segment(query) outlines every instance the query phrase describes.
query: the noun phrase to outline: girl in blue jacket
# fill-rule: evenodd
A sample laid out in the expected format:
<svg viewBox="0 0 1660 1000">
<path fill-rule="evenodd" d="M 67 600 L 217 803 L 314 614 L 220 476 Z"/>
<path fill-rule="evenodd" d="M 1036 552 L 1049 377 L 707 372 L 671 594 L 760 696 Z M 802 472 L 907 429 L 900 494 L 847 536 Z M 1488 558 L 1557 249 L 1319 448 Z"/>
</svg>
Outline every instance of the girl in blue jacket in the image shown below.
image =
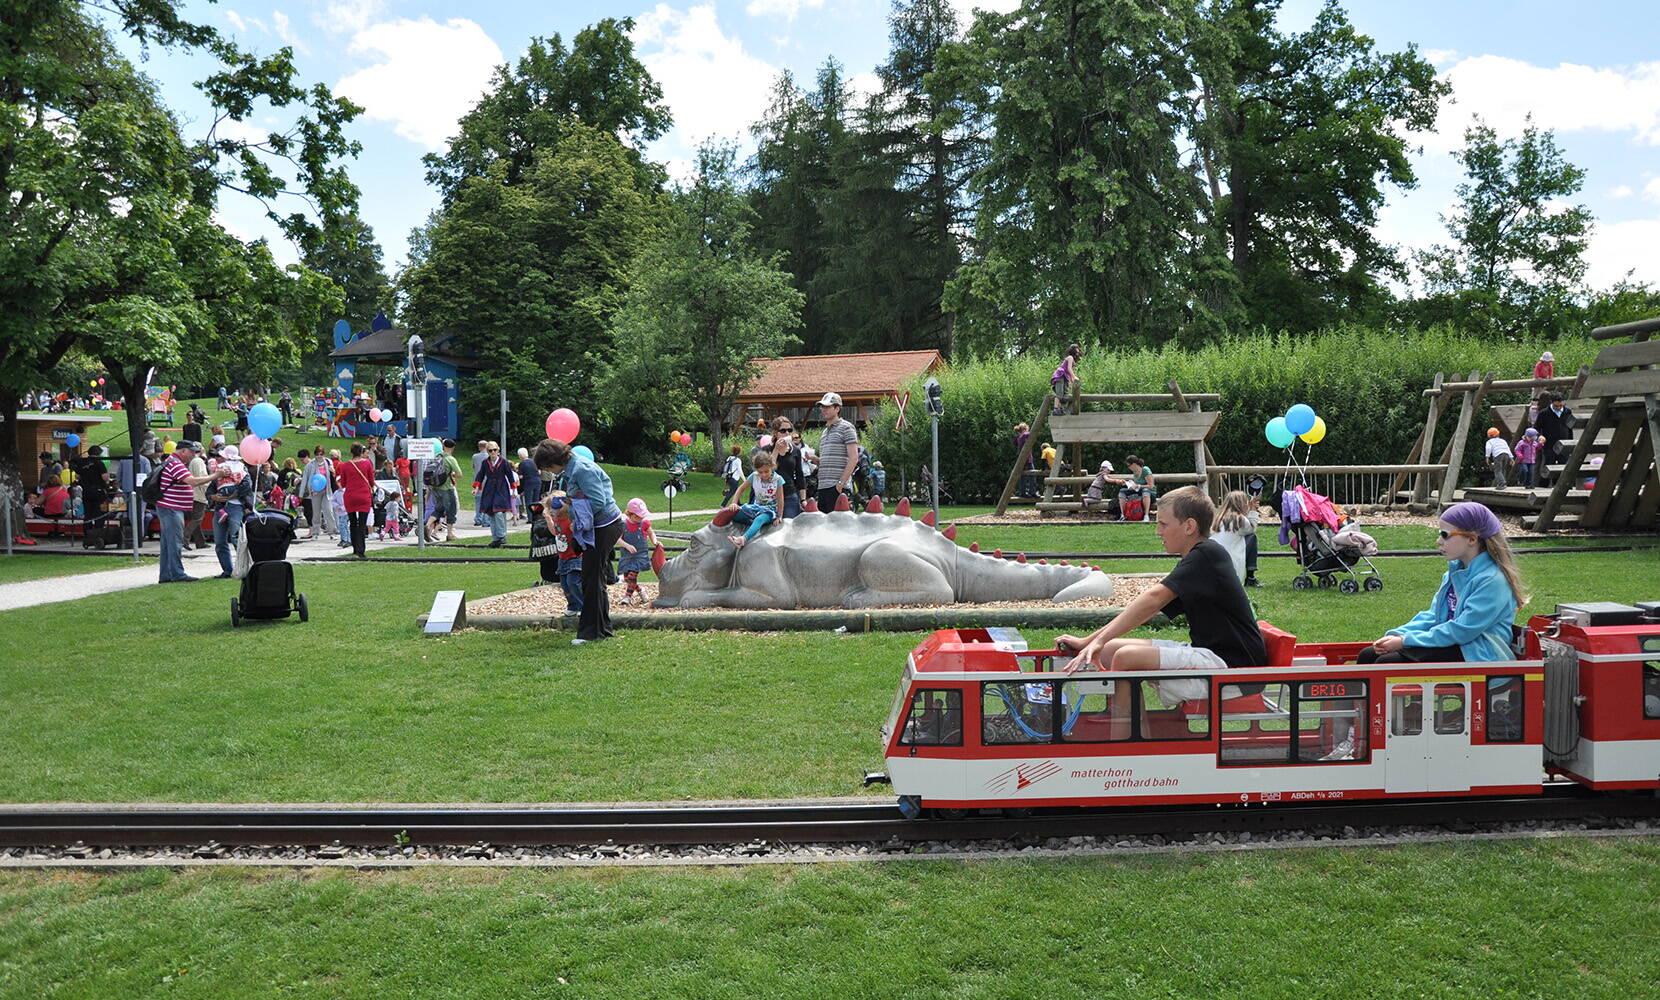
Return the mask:
<svg viewBox="0 0 1660 1000">
<path fill-rule="evenodd" d="M 1467 502 L 1454 505 L 1442 515 L 1438 547 L 1450 564 L 1430 608 L 1400 627 L 1391 629 L 1358 656 L 1358 663 L 1441 662 L 1497 661 L 1511 659 L 1512 628 L 1517 608 L 1528 600 L 1500 522 L 1490 509 L 1479 503 Z"/>
</svg>

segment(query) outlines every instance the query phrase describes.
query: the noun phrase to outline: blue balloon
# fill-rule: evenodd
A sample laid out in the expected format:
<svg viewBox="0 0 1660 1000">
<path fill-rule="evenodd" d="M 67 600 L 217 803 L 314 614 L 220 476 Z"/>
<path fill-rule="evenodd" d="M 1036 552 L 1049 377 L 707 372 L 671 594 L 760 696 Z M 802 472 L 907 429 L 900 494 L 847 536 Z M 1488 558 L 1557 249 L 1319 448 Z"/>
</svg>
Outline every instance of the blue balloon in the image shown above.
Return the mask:
<svg viewBox="0 0 1660 1000">
<path fill-rule="evenodd" d="M 71 448 L 77 448 L 81 441 L 80 435 L 72 433 L 65 438 L 67 445 Z"/>
<path fill-rule="evenodd" d="M 282 425 L 281 412 L 276 406 L 268 402 L 260 402 L 251 408 L 248 415 L 248 424 L 250 432 L 261 438 L 269 439 L 277 435 Z"/>
<path fill-rule="evenodd" d="M 1276 417 L 1267 422 L 1265 429 L 1265 434 L 1269 442 L 1276 448 L 1284 448 L 1291 445 L 1295 436 L 1289 428 L 1285 417 Z"/>
<path fill-rule="evenodd" d="M 595 458 L 594 454 L 588 446 L 584 445 L 579 445 L 572 448 L 573 454 L 578 454 L 590 462 L 594 462 Z"/>
<path fill-rule="evenodd" d="M 323 491 L 327 489 L 328 485 L 328 477 L 322 473 L 315 473 L 310 480 L 310 485 L 313 491 Z"/>
<path fill-rule="evenodd" d="M 1293 436 L 1305 433 L 1314 427 L 1316 415 L 1312 407 L 1298 403 L 1289 408 L 1284 417 L 1284 423 Z"/>
</svg>

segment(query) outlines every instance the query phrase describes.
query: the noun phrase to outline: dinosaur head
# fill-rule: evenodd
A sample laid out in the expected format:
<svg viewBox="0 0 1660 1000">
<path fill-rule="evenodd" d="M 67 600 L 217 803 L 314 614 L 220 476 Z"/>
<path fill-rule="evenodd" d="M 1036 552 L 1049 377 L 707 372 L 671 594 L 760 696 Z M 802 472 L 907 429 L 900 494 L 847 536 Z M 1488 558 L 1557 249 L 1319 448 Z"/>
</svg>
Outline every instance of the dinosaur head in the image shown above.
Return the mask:
<svg viewBox="0 0 1660 1000">
<path fill-rule="evenodd" d="M 737 551 L 727 540 L 730 530 L 710 524 L 692 534 L 685 550 L 671 560 L 666 561 L 656 571 L 659 583 L 659 596 L 655 604 L 660 607 L 677 607 L 683 595 L 690 591 L 719 589 L 726 586 Z"/>
</svg>

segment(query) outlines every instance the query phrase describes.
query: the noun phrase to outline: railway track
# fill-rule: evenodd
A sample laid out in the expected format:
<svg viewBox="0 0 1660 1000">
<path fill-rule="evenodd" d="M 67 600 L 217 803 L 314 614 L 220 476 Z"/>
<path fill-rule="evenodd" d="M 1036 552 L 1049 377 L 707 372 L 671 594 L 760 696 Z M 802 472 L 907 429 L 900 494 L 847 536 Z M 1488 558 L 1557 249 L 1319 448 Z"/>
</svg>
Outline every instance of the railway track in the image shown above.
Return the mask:
<svg viewBox="0 0 1660 1000">
<path fill-rule="evenodd" d="M 1264 832 L 1329 828 L 1449 826 L 1456 830 L 1513 822 L 1597 822 L 1660 817 L 1660 798 L 1592 796 L 1573 786 L 1550 785 L 1541 796 L 1489 799 L 1443 799 L 1260 806 L 1192 806 L 1094 811 L 1063 810 L 1028 816 L 982 815 L 906 821 L 892 804 L 759 804 L 743 806 L 552 808 L 377 807 L 373 808 L 199 807 L 11 807 L 0 810 L 0 846 L 31 849 L 169 847 L 386 847 L 403 844 L 520 846 L 895 843 L 1163 835 L 1181 837 L 1210 833 Z"/>
</svg>

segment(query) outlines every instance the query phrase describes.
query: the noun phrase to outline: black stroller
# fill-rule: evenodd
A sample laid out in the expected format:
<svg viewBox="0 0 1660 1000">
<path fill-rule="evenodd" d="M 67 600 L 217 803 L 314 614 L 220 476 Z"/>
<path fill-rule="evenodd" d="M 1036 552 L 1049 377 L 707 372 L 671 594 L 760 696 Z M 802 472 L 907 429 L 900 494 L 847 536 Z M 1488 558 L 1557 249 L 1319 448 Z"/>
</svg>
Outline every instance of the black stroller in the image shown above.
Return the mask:
<svg viewBox="0 0 1660 1000">
<path fill-rule="evenodd" d="M 231 599 L 231 624 L 238 628 L 244 620 L 269 620 L 287 617 L 296 612 L 301 622 L 308 621 L 308 608 L 305 595 L 296 593 L 293 566 L 286 559 L 288 547 L 295 537 L 295 518 L 282 512 L 267 510 L 249 514 L 242 526 L 243 544 L 251 561 L 248 571 L 242 579 L 239 597 Z"/>
<path fill-rule="evenodd" d="M 1308 521 L 1300 521 L 1293 524 L 1294 537 L 1297 543 L 1295 553 L 1303 572 L 1293 579 L 1293 588 L 1300 590 L 1311 589 L 1317 585 L 1323 589 L 1337 585 L 1342 593 L 1352 594 L 1364 589 L 1370 592 L 1383 590 L 1383 582 L 1375 566 L 1359 546 L 1340 546 L 1331 530 L 1324 524 Z"/>
</svg>

